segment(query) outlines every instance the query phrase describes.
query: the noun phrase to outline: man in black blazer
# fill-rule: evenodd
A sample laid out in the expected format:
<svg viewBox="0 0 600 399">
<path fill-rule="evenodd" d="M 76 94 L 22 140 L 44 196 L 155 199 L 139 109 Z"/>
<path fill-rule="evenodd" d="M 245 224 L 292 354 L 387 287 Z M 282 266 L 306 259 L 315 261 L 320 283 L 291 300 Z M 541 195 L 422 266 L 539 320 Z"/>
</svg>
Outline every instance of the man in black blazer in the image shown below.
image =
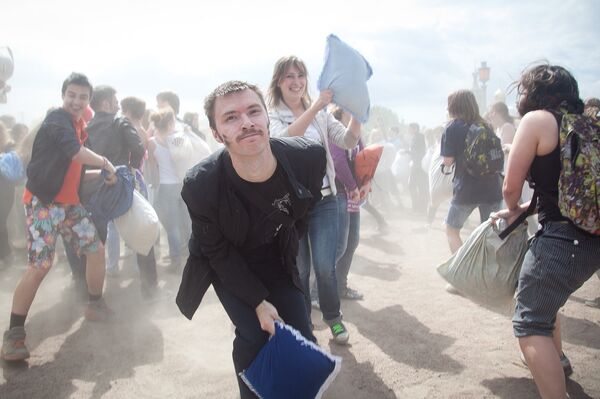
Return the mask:
<svg viewBox="0 0 600 399">
<path fill-rule="evenodd" d="M 321 199 L 320 191 L 326 167 L 325 149 L 320 145 L 305 138 L 289 138 L 273 139 L 269 137 L 269 121 L 263 96 L 256 86 L 241 81 L 230 81 L 219 86 L 206 98 L 204 107 L 214 138 L 225 145 L 224 149 L 215 153 L 190 170 L 185 178 L 182 194 L 192 221 L 192 233 L 189 245 L 190 254 L 186 264 L 177 298 L 177 304 L 184 315 L 191 319 L 208 287 L 212 284 L 218 297 L 236 328 L 233 346 L 233 357 L 236 375 L 247 368 L 274 331 L 274 320 L 281 320 L 297 329 L 307 339 L 317 341 L 312 333 L 296 264 L 299 237 L 305 232 L 304 217 L 315 202 Z M 238 376 L 238 382 L 242 398 L 256 398 Z"/>
</svg>

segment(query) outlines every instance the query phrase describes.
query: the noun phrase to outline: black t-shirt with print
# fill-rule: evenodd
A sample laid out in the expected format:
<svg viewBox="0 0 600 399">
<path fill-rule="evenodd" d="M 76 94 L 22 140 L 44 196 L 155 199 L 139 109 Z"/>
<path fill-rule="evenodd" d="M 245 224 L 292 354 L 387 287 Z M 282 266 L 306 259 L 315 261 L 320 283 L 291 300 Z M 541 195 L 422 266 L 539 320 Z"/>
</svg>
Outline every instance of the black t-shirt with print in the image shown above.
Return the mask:
<svg viewBox="0 0 600 399">
<path fill-rule="evenodd" d="M 501 187 L 501 180 L 500 176 L 485 177 L 475 177 L 469 174 L 465 168 L 464 161 L 465 142 L 469 127 L 469 125 L 463 121 L 458 119 L 450 122 L 445 129 L 442 136 L 441 147 L 441 155 L 447 157 L 451 157 L 455 158 L 456 167 L 455 174 L 453 181 L 453 197 L 452 201 L 457 204 L 476 204 L 485 203 L 487 204 L 499 202 L 502 198 Z"/>
<path fill-rule="evenodd" d="M 250 269 L 264 282 L 268 284 L 290 276 L 285 271 L 277 237 L 282 225 L 272 218 L 242 194 L 240 198 L 245 207 L 250 219 L 250 229 L 246 241 L 240 250 Z M 240 184 L 246 189 L 257 193 L 270 204 L 270 214 L 281 213 L 292 218 L 292 199 L 291 190 L 282 167 L 278 165 L 273 175 L 266 182 L 256 183 L 248 182 L 240 178 Z"/>
</svg>

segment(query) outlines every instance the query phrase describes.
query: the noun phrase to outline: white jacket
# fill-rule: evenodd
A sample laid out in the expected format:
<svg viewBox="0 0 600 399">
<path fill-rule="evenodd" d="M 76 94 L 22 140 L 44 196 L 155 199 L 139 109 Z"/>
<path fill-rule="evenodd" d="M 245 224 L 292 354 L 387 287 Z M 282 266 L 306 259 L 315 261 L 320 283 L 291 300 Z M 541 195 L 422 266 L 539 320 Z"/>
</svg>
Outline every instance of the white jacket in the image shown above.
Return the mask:
<svg viewBox="0 0 600 399">
<path fill-rule="evenodd" d="M 335 182 L 335 171 L 334 164 L 329 147 L 330 142 L 344 149 L 352 149 L 358 144 L 358 140 L 351 131 L 329 113 L 321 109 L 316 115 L 314 121 L 314 125 L 318 131 L 323 145 L 326 151 L 327 161 L 326 174 L 329 180 L 331 189 L 334 195 L 337 193 Z M 275 109 L 269 109 L 270 129 L 270 133 L 272 137 L 282 137 L 289 136 L 288 131 L 288 126 L 293 123 L 296 119 L 291 110 L 282 102 Z"/>
</svg>

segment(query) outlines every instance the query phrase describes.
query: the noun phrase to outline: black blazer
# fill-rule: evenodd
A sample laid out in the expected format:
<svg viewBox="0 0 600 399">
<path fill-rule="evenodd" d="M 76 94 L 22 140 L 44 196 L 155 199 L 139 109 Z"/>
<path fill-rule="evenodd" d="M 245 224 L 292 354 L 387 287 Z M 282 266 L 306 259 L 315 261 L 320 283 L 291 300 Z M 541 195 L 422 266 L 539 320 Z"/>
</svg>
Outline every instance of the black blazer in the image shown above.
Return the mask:
<svg viewBox="0 0 600 399">
<path fill-rule="evenodd" d="M 180 310 L 187 318 L 191 319 L 212 281 L 218 278 L 224 287 L 253 308 L 268 296 L 268 290 L 249 268 L 238 250 L 245 242 L 250 228 L 248 215 L 239 197 L 239 190 L 228 176 L 233 172 L 228 152 L 224 149 L 213 154 L 187 172 L 182 191 L 182 197 L 187 206 L 192 222 L 192 233 L 189 243 L 189 255 L 183 273 L 176 302 Z M 269 139 L 272 152 L 283 169 L 293 189 L 292 216 L 279 230 L 278 241 L 285 267 L 297 288 L 302 289 L 296 265 L 299 238 L 306 232 L 306 226 L 303 220 L 311 207 L 321 199 L 321 188 L 326 169 L 326 151 L 320 144 L 302 137 Z"/>
<path fill-rule="evenodd" d="M 71 115 L 61 107 L 48 112 L 34 140 L 31 159 L 27 169 L 27 178 L 26 187 L 31 193 L 39 198 L 43 204 L 47 204 L 53 201 L 55 197 L 60 191 L 72 159 L 80 149 L 81 145 L 77 137 L 74 123 Z M 80 175 L 84 174 L 84 167 Z"/>
</svg>

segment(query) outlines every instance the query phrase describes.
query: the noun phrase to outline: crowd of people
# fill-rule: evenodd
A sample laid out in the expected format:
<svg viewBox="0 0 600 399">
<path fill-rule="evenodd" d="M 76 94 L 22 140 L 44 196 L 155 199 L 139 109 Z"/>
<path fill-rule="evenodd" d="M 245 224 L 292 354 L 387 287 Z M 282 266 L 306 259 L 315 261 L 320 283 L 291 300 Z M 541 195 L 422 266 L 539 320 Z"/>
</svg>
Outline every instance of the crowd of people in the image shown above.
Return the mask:
<svg viewBox="0 0 600 399">
<path fill-rule="evenodd" d="M 345 345 L 351 340 L 343 319 L 342 300 L 361 300 L 364 294 L 348 284 L 348 276 L 360 237 L 361 209 L 373 214 L 382 235 L 390 228 L 379 211 L 388 207 L 403 208 L 400 192 L 409 193 L 412 214 L 431 226 L 440 202 L 432 200 L 432 174 L 453 168 L 448 212 L 444 219 L 450 254 L 462 247 L 461 230 L 476 207 L 482 223 L 489 218 L 513 220 L 527 210 L 531 196 L 526 179 L 546 194 L 538 196 L 538 228 L 523 266 L 516 295 L 517 304 L 513 324 L 526 365 L 530 368 L 542 398 L 565 398 L 565 379 L 573 370 L 561 348 L 558 312 L 570 295 L 600 268 L 600 236 L 582 231 L 561 213 L 557 204 L 560 167 L 559 131 L 564 113 L 584 114 L 597 121 L 600 103 L 596 98 L 581 102 L 576 80 L 565 68 L 544 64 L 526 70 L 518 83 L 518 122 L 504 102 L 496 102 L 482 115 L 472 91 L 459 89 L 448 96 L 448 124 L 423 131 L 418 123 L 367 132 L 357 119 L 332 103 L 334 92 L 323 89 L 315 100 L 310 97 L 307 67 L 301 59 L 290 55 L 277 60 L 265 97 L 257 86 L 242 81 L 226 81 L 206 97 L 204 108 L 211 134 L 200 132 L 198 114 L 189 112 L 180 120 L 180 97 L 169 91 L 158 93 L 154 112 L 139 97 L 125 97 L 119 102 L 116 89 L 108 85 L 93 86 L 85 74 L 73 73 L 62 83 L 62 106 L 50 109 L 42 121 L 29 128 L 4 115 L 0 123 L 0 268 L 8 268 L 16 261 L 15 248 L 26 246 L 28 267 L 15 288 L 9 326 L 4 335 L 0 357 L 6 361 L 22 361 L 31 356 L 26 345 L 25 321 L 37 290 L 56 259 L 60 235 L 75 282 L 87 296 L 86 320 L 107 321 L 114 315 L 103 296 L 105 276 L 118 277 L 122 241 L 113 221 L 96 218 L 87 205 L 100 186 L 116 185 L 122 169 L 133 179 L 135 188 L 157 211 L 168 245 L 168 272 L 182 276 L 176 301 L 183 314 L 191 319 L 211 284 L 235 328 L 233 358 L 236 374 L 246 369 L 274 331 L 274 322 L 283 320 L 310 341 L 316 342 L 310 316 L 312 308 L 318 308 L 335 344 Z M 501 171 L 483 175 L 474 174 L 465 158 L 465 146 L 474 125 L 500 142 Z M 170 297 L 158 287 L 157 258 L 153 249 L 137 256 L 141 297 L 148 302 Z M 189 135 L 205 144 L 212 138 L 219 144 L 216 149 L 182 171 L 178 148 Z M 355 165 L 357 154 L 372 144 L 383 147 L 375 177 L 366 181 L 356 178 Z M 256 397 L 253 392 L 238 378 L 242 398 Z M 600 306 L 598 299 L 587 302 L 591 306 Z"/>
</svg>

